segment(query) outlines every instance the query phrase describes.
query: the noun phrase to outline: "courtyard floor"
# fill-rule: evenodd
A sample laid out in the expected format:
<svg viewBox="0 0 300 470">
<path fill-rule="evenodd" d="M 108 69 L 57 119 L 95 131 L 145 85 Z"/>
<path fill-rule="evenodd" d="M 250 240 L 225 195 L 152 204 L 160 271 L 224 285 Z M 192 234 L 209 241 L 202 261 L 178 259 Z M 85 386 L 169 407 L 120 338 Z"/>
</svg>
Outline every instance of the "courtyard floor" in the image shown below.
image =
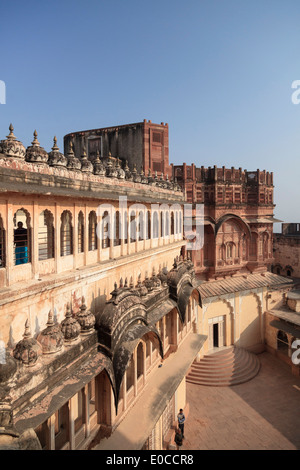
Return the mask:
<svg viewBox="0 0 300 470">
<path fill-rule="evenodd" d="M 257 376 L 249 382 L 231 387 L 208 387 L 187 383 L 187 400 L 189 404 L 189 413 L 185 425 L 185 438 L 183 442 L 182 451 L 193 450 L 300 450 L 300 378 L 292 375 L 289 366 L 283 363 L 269 353 L 265 352 L 258 355 L 261 362 L 261 368 Z"/>
</svg>

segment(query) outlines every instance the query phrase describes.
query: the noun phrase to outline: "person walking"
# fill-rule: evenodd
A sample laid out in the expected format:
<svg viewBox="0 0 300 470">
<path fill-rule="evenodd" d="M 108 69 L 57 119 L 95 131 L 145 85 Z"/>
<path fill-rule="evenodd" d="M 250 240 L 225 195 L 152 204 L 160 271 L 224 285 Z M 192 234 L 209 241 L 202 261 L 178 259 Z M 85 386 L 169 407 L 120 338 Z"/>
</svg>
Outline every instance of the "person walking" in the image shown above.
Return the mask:
<svg viewBox="0 0 300 470">
<path fill-rule="evenodd" d="M 174 441 L 175 441 L 177 448 L 178 451 L 182 445 L 183 438 L 182 437 L 182 433 L 180 429 L 178 428 L 176 428 Z"/>
<path fill-rule="evenodd" d="M 180 409 L 178 414 L 177 416 L 178 422 L 178 426 L 182 434 L 182 438 L 184 438 L 184 428 L 185 416 L 183 412 L 183 409 Z"/>
</svg>

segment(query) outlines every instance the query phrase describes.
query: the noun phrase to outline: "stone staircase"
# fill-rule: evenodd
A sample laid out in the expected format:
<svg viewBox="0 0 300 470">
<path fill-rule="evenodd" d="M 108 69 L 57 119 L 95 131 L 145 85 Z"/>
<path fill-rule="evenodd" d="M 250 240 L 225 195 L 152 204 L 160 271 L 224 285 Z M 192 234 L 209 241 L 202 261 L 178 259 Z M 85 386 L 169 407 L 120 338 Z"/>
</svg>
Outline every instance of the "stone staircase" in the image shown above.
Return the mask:
<svg viewBox="0 0 300 470">
<path fill-rule="evenodd" d="M 190 383 L 208 386 L 230 386 L 240 384 L 248 381 L 255 377 L 259 371 L 260 367 L 260 362 L 257 356 L 245 349 L 235 346 L 229 346 L 206 355 L 198 362 L 194 361 L 186 377 L 186 381 Z"/>
</svg>

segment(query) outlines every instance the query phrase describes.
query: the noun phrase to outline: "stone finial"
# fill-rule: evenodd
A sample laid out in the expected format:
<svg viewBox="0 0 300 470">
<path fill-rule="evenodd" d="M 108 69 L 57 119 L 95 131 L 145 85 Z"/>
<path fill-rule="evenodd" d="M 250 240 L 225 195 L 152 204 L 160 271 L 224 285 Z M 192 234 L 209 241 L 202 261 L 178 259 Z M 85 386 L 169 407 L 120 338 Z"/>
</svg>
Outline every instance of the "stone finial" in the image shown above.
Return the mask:
<svg viewBox="0 0 300 470">
<path fill-rule="evenodd" d="M 81 327 L 77 320 L 73 316 L 71 310 L 70 303 L 67 303 L 66 310 L 65 318 L 62 322 L 61 325 L 61 329 L 64 336 L 64 340 L 66 343 L 70 343 L 76 340 L 79 336 L 81 331 Z"/>
<path fill-rule="evenodd" d="M 13 351 L 13 355 L 15 359 L 19 360 L 26 366 L 33 366 L 37 362 L 38 358 L 42 352 L 41 347 L 35 339 L 31 337 L 31 333 L 28 318 L 25 323 L 25 329 L 22 340 L 18 342 Z"/>
<path fill-rule="evenodd" d="M 85 301 L 85 297 L 83 295 L 80 310 L 77 314 L 76 317 L 77 320 L 80 325 L 81 329 L 81 334 L 83 335 L 87 335 L 91 334 L 94 330 L 94 326 L 96 321 L 95 317 L 90 310 L 87 309 Z"/>
<path fill-rule="evenodd" d="M 10 124 L 9 129 L 10 132 L 8 136 L 7 137 L 8 140 L 16 140 L 16 137 L 13 132 L 14 128 L 12 124 Z"/>
<path fill-rule="evenodd" d="M 64 336 L 58 323 L 54 323 L 54 320 L 52 310 L 50 310 L 48 316 L 48 320 L 45 329 L 41 331 L 36 340 L 41 344 L 43 354 L 53 354 L 61 350 L 63 346 L 64 340 Z"/>
<path fill-rule="evenodd" d="M 52 149 L 54 151 L 59 151 L 59 147 L 57 145 L 57 138 L 58 137 L 54 136 L 53 141 L 54 143 Z"/>
<path fill-rule="evenodd" d="M 32 145 L 35 146 L 40 146 L 40 144 L 37 138 L 37 134 L 38 135 L 36 130 L 35 129 L 33 134 L 34 136 L 34 140 L 32 141 Z"/>
</svg>

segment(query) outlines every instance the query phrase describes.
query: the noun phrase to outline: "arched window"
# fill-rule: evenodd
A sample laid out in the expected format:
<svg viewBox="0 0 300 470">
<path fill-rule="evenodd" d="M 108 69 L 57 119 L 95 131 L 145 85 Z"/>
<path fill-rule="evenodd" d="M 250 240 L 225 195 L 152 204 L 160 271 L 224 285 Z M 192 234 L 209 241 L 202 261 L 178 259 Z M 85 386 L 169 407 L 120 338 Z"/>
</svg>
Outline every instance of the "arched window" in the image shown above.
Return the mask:
<svg viewBox="0 0 300 470">
<path fill-rule="evenodd" d="M 66 210 L 62 213 L 61 218 L 61 256 L 67 256 L 73 254 L 73 236 L 72 217 L 71 212 L 67 210 Z"/>
<path fill-rule="evenodd" d="M 171 215 L 171 235 L 174 235 L 175 231 L 174 222 L 174 213 L 172 210 Z"/>
<path fill-rule="evenodd" d="M 177 235 L 179 231 L 178 220 L 178 211 L 176 211 L 175 222 L 175 232 Z"/>
<path fill-rule="evenodd" d="M 5 232 L 3 224 L 3 221 L 0 215 L 0 268 L 5 267 L 6 263 L 6 259 L 5 240 Z"/>
<path fill-rule="evenodd" d="M 114 217 L 114 235 L 115 233 L 114 240 L 114 246 L 116 246 L 120 245 L 120 215 L 119 211 L 116 211 Z"/>
<path fill-rule="evenodd" d="M 132 357 L 126 371 L 126 386 L 127 384 L 126 391 L 128 392 L 130 388 L 134 385 L 134 364 L 133 359 Z"/>
<path fill-rule="evenodd" d="M 30 217 L 28 212 L 23 209 L 20 209 L 15 213 L 14 218 L 14 255 L 15 255 L 14 264 L 17 265 L 29 263 L 31 260 L 31 236 Z"/>
<path fill-rule="evenodd" d="M 159 237 L 159 224 L 158 213 L 155 211 L 153 215 L 153 238 L 156 239 Z"/>
<path fill-rule="evenodd" d="M 233 256 L 233 243 L 228 243 L 226 246 L 226 257 L 227 259 L 231 259 Z"/>
<path fill-rule="evenodd" d="M 84 216 L 82 211 L 80 211 L 78 215 L 78 253 L 83 253 L 84 251 Z"/>
<path fill-rule="evenodd" d="M 179 215 L 179 234 L 182 234 L 182 213 L 180 210 Z"/>
<path fill-rule="evenodd" d="M 54 228 L 53 221 L 54 223 L 54 218 L 52 214 L 49 210 L 45 210 L 40 213 L 39 217 L 38 240 L 38 259 L 43 260 L 47 259 L 54 258 Z"/>
<path fill-rule="evenodd" d="M 219 259 L 222 260 L 224 259 L 225 246 L 223 244 L 219 246 Z"/>
<path fill-rule="evenodd" d="M 88 242 L 89 247 L 89 251 L 93 251 L 97 249 L 97 240 L 98 242 L 97 233 L 97 216 L 95 211 L 91 211 L 89 214 L 88 223 L 88 238 L 89 244 Z"/>
<path fill-rule="evenodd" d="M 283 331 L 279 330 L 277 336 L 277 349 L 286 354 L 288 354 L 289 345 L 287 335 Z"/>
<path fill-rule="evenodd" d="M 144 359 L 143 348 L 143 344 L 144 343 L 140 342 L 137 348 L 137 378 L 139 378 L 144 372 Z"/>
<path fill-rule="evenodd" d="M 108 211 L 105 211 L 102 216 L 102 248 L 104 249 L 110 247 L 110 219 Z"/>
</svg>

